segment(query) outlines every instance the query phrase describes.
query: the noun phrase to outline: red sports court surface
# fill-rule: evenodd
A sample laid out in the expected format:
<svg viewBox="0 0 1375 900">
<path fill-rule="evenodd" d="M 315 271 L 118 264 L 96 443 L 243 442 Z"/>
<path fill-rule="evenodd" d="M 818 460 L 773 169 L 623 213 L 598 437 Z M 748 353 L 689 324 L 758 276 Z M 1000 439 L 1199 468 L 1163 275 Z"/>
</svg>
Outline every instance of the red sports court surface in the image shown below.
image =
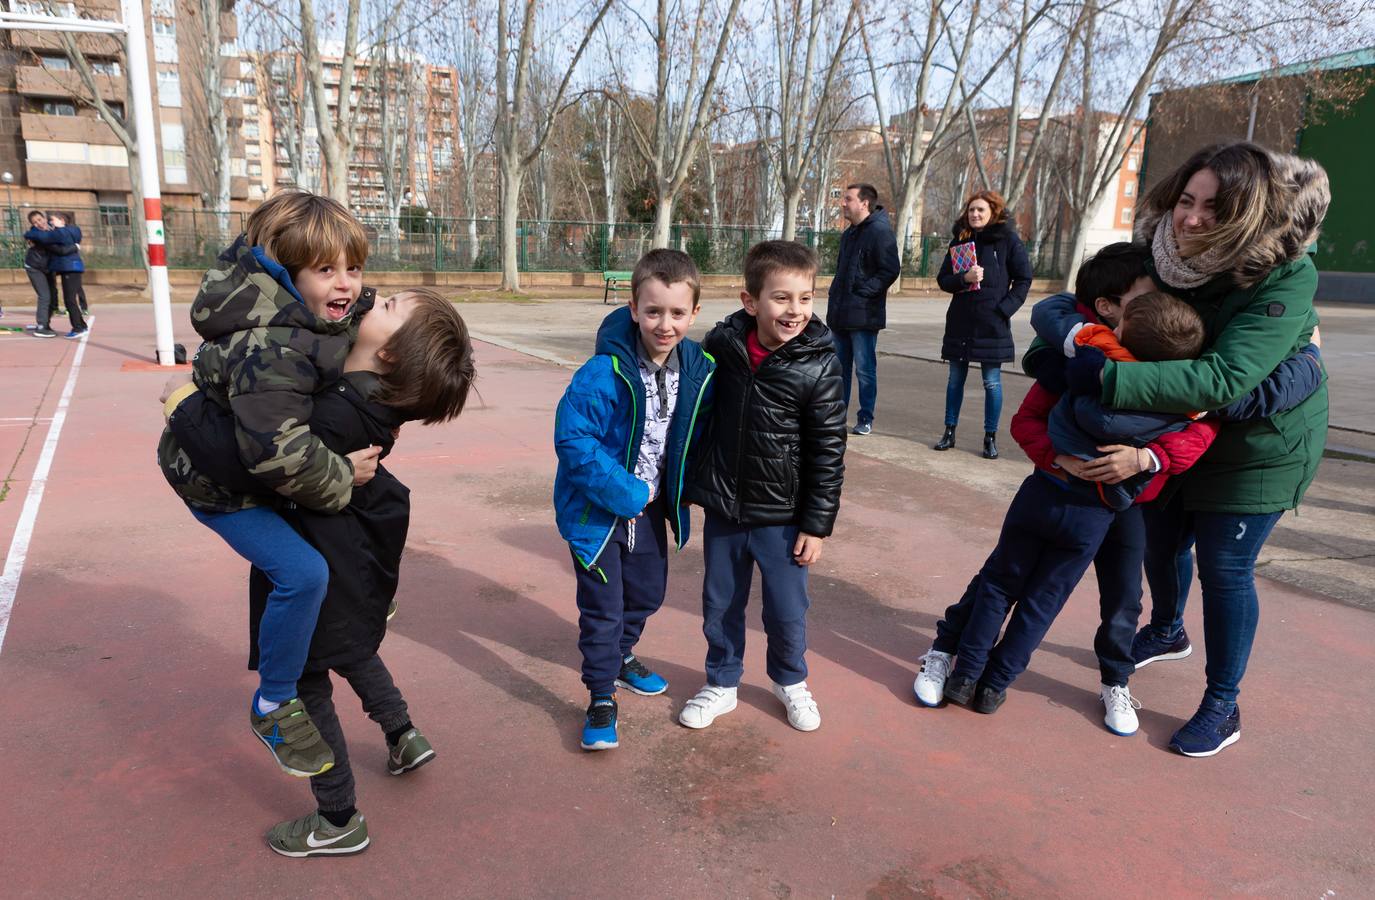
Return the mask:
<svg viewBox="0 0 1375 900">
<path fill-rule="evenodd" d="M 1191 659 L 1143 669 L 1131 687 L 1145 703 L 1137 736 L 1117 739 L 1103 729 L 1092 650 L 1096 595 L 1079 591 L 999 713 L 916 709 L 909 686 L 944 605 L 956 598 L 994 542 L 1004 506 L 985 495 L 852 453 L 840 526 L 813 575 L 810 676 L 825 722 L 815 734 L 792 732 L 768 689 L 756 611 L 740 708 L 700 733 L 676 725 L 676 710 L 702 683 L 697 545 L 673 558 L 670 595 L 638 649 L 671 683 L 665 697 L 622 697 L 621 749 L 590 756 L 577 748 L 582 709 L 569 557 L 551 524 L 552 412 L 569 371 L 485 344 L 478 349 L 481 397 L 456 424 L 406 428 L 389 466 L 413 488 L 414 514 L 396 620 L 382 651 L 438 759 L 403 779 L 386 775 L 382 739 L 342 686 L 337 690 L 373 844 L 361 857 L 310 862 L 277 858 L 261 842 L 268 826 L 313 808 L 306 783 L 280 774 L 247 729 L 245 566 L 185 512 L 154 466 L 162 373 L 124 367 L 151 354 L 151 312 L 134 306 L 99 309 L 56 444 L 0 652 L 0 880 L 5 896 L 475 896 L 642 897 L 1370 896 L 1375 879 L 1375 717 L 1375 617 L 1262 581 L 1262 625 L 1243 694 L 1243 739 L 1211 761 L 1172 756 L 1164 745 L 1201 696 L 1203 655 L 1196 597 L 1187 622 L 1201 645 Z M 11 479 L 0 509 L 0 549 L 11 546 L 45 443 L 79 343 L 0 335 L 0 463 Z"/>
</svg>

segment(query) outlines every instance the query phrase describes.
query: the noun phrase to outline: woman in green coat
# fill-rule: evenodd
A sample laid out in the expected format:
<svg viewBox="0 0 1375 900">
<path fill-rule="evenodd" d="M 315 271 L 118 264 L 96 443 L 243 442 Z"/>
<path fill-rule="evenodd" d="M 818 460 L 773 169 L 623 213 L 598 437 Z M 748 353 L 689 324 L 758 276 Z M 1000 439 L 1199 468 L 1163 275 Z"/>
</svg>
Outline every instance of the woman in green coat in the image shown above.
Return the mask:
<svg viewBox="0 0 1375 900">
<path fill-rule="evenodd" d="M 1316 163 L 1244 142 L 1201 149 L 1142 198 L 1135 236 L 1152 247 L 1151 275 L 1161 289 L 1186 301 L 1202 315 L 1207 333 L 1207 349 L 1196 361 L 1103 363 L 1101 400 L 1109 407 L 1183 413 L 1222 408 L 1250 392 L 1284 360 L 1306 344 L 1319 322 L 1313 306 L 1318 273 L 1305 251 L 1315 239 L 1331 198 L 1325 171 Z M 1172 481 L 1174 492 L 1146 507 L 1147 537 L 1146 573 L 1153 601 L 1151 622 L 1138 633 L 1132 650 L 1138 666 L 1189 655 L 1192 648 L 1181 621 L 1196 559 L 1203 604 L 1207 689 L 1197 713 L 1173 736 L 1171 747 L 1188 756 L 1210 756 L 1239 739 L 1240 715 L 1236 700 L 1260 616 L 1254 573 L 1258 553 L 1284 511 L 1296 507 L 1314 476 L 1325 446 L 1329 398 L 1325 383 L 1301 404 L 1267 418 L 1226 424 L 1207 454 L 1185 475 Z"/>
</svg>

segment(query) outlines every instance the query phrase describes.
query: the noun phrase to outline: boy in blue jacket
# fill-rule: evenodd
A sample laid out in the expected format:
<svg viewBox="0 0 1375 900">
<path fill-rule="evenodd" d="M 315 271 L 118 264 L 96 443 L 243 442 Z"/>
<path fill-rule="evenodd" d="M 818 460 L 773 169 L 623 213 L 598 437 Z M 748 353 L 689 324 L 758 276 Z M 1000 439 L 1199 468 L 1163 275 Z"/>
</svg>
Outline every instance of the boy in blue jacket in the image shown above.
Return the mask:
<svg viewBox="0 0 1375 900">
<path fill-rule="evenodd" d="M 694 262 L 682 251 L 655 249 L 644 255 L 633 270 L 630 303 L 606 316 L 597 334 L 596 354 L 576 372 L 556 411 L 555 442 L 558 463 L 553 502 L 560 534 L 570 545 L 577 585 L 582 678 L 591 695 L 580 743 L 585 751 L 617 748 L 617 686 L 645 696 L 663 693 L 668 683 L 638 660 L 633 652 L 648 618 L 663 604 L 667 582 L 667 522 L 680 550 L 689 538 L 689 516 L 682 500 L 687 457 L 704 421 L 714 360 L 686 335 L 699 310 L 700 278 Z"/>
</svg>

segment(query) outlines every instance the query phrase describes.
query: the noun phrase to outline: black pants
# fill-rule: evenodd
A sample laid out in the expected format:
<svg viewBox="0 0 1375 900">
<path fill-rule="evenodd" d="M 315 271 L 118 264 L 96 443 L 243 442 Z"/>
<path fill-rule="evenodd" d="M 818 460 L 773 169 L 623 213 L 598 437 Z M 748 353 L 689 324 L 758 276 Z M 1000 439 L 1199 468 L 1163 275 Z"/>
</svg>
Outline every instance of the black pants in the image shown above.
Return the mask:
<svg viewBox="0 0 1375 900">
<path fill-rule="evenodd" d="M 72 329 L 78 331 L 86 329 L 86 324 L 82 314 L 82 309 L 86 303 L 82 281 L 82 272 L 63 272 L 58 274 L 61 281 L 63 299 Z"/>
<path fill-rule="evenodd" d="M 1094 647 L 1099 662 L 1101 679 L 1104 685 L 1126 686 L 1135 668 L 1131 648 L 1142 611 L 1142 583 L 1146 536 L 1142 506 L 1134 505 L 1117 514 L 1094 558 L 1094 566 L 1099 590 L 1100 624 L 1095 636 Z"/>
<path fill-rule="evenodd" d="M 311 788 L 319 808 L 325 811 L 340 811 L 356 806 L 355 784 L 349 761 L 347 745 L 332 701 L 333 685 L 329 672 L 308 671 L 303 673 L 297 684 L 297 695 L 335 757 L 334 766 L 326 772 L 310 778 Z M 409 719 L 408 709 L 388 670 L 377 654 L 366 660 L 332 670 L 347 681 L 360 700 L 367 715 L 379 725 L 384 734 L 405 725 Z"/>
</svg>

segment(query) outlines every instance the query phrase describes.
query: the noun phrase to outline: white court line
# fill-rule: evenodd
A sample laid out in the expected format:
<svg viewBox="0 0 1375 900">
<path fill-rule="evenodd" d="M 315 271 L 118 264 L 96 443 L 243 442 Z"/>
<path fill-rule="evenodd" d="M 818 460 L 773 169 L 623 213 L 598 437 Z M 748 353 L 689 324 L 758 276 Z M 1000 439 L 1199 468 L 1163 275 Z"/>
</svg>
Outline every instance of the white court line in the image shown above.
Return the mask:
<svg viewBox="0 0 1375 900">
<path fill-rule="evenodd" d="M 89 330 L 80 338 L 78 348 L 74 356 L 69 374 L 51 421 L 14 534 L 3 572 L 0 576 L 0 649 L 2 649 L 21 575 L 53 458 L 77 379 L 89 336 Z"/>
</svg>

